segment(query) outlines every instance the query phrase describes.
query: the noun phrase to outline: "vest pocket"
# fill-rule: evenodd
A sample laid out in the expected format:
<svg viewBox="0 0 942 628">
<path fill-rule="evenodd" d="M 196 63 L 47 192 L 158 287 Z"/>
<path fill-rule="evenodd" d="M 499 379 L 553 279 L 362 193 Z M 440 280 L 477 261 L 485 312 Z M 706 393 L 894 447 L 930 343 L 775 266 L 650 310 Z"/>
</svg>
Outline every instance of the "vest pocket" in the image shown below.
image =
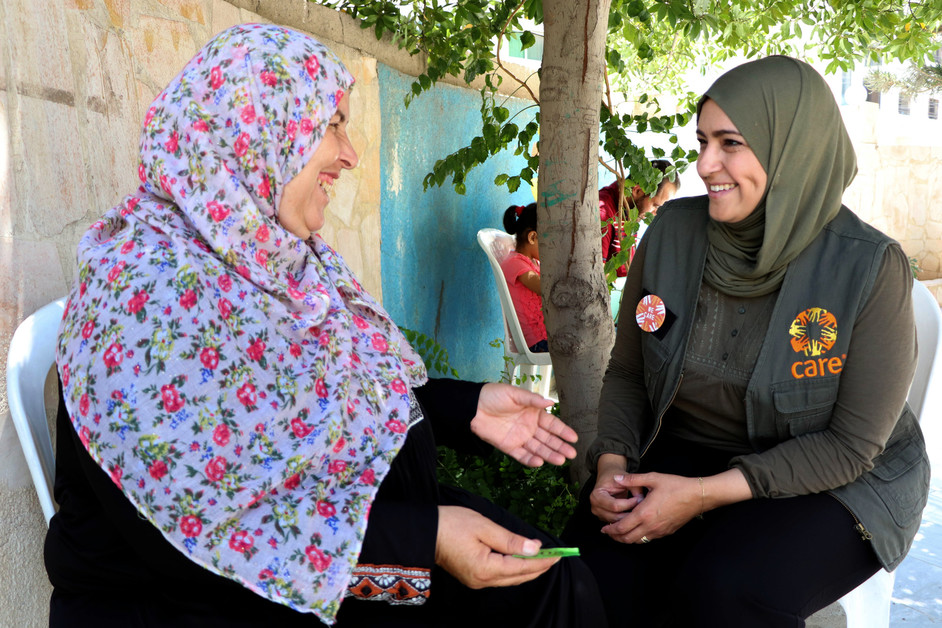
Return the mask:
<svg viewBox="0 0 942 628">
<path fill-rule="evenodd" d="M 925 505 L 929 482 L 929 464 L 917 435 L 896 441 L 874 460 L 874 468 L 863 477 L 886 506 L 896 523 L 901 527 L 907 527 L 920 516 Z"/>
<path fill-rule="evenodd" d="M 641 346 L 644 365 L 644 377 L 649 396 L 656 390 L 657 379 L 669 358 L 669 351 L 660 341 L 655 338 L 651 337 L 642 339 Z"/>
<path fill-rule="evenodd" d="M 834 405 L 837 399 L 839 384 L 838 377 L 809 380 L 781 382 L 772 386 L 772 394 L 776 427 L 780 438 L 788 438 L 825 429 L 829 424 Z"/>
</svg>

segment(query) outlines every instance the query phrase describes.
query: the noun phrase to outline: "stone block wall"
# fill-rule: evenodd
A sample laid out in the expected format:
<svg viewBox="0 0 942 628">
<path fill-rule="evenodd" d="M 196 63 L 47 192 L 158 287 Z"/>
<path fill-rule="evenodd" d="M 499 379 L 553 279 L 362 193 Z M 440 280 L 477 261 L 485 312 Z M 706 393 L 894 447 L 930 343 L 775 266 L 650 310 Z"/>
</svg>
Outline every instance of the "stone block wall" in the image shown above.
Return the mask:
<svg viewBox="0 0 942 628">
<path fill-rule="evenodd" d="M 42 562 L 42 544 L 46 528 L 9 414 L 5 382 L 7 349 L 16 325 L 40 306 L 66 293 L 74 273 L 75 247 L 81 235 L 104 211 L 135 190 L 139 132 L 146 109 L 164 86 L 214 34 L 236 23 L 270 21 L 248 9 L 220 0 L 52 0 L 40 6 L 30 0 L 4 0 L 0 5 L 0 539 L 4 539 L 0 560 L 0 627 L 46 626 L 50 588 Z M 356 95 L 351 104 L 351 137 L 362 164 L 339 181 L 324 236 L 342 251 L 368 289 L 381 296 L 379 256 L 379 112 L 376 59 L 318 34 L 346 63 L 357 79 Z M 332 23 L 336 34 L 339 14 L 320 8 L 326 18 L 311 23 Z M 308 14 L 305 0 L 296 0 L 304 15 Z M 347 30 L 359 36 L 360 29 L 346 25 Z"/>
</svg>

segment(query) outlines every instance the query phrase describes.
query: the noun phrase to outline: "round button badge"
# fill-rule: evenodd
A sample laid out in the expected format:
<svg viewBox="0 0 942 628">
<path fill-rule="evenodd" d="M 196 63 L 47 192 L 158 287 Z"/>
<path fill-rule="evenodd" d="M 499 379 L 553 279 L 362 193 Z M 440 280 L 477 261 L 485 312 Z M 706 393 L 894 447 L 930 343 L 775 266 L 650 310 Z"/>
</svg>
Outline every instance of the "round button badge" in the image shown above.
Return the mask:
<svg viewBox="0 0 942 628">
<path fill-rule="evenodd" d="M 658 330 L 664 322 L 666 315 L 666 308 L 662 299 L 654 294 L 649 294 L 641 299 L 638 304 L 636 310 L 636 319 L 637 323 L 642 330 L 646 332 L 653 332 Z"/>
</svg>

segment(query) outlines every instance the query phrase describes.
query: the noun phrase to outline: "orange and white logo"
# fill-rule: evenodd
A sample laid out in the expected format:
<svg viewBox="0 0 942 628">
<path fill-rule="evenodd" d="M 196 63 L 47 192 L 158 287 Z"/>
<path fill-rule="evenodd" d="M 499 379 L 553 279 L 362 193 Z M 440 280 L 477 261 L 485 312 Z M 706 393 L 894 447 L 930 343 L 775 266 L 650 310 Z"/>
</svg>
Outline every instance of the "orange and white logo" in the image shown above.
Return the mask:
<svg viewBox="0 0 942 628">
<path fill-rule="evenodd" d="M 636 308 L 636 322 L 643 331 L 648 332 L 653 332 L 658 330 L 664 322 L 666 317 L 666 308 L 662 299 L 656 295 L 650 294 L 642 298 L 639 302 Z"/>
<path fill-rule="evenodd" d="M 837 339 L 837 321 L 833 314 L 822 308 L 815 307 L 803 311 L 795 318 L 790 327 L 789 333 L 792 337 L 791 344 L 794 351 L 809 357 L 816 357 L 830 350 L 833 346 Z"/>
<path fill-rule="evenodd" d="M 791 368 L 791 375 L 797 379 L 823 376 L 829 374 L 835 375 L 841 372 L 846 356 L 827 358 L 823 357 L 836 343 L 838 331 L 836 316 L 822 308 L 814 307 L 802 311 L 792 322 L 789 329 L 790 343 L 793 350 L 811 359 L 794 362 Z"/>
</svg>

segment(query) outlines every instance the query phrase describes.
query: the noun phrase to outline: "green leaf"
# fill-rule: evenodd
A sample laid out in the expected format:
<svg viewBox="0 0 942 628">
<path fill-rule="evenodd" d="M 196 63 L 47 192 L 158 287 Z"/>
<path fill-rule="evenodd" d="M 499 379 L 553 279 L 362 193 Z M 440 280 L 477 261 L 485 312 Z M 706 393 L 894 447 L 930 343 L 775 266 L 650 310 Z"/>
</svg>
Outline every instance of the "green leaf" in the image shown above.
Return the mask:
<svg viewBox="0 0 942 628">
<path fill-rule="evenodd" d="M 525 50 L 531 47 L 535 44 L 536 40 L 535 36 L 529 31 L 524 31 L 520 36 L 521 50 Z"/>
</svg>

